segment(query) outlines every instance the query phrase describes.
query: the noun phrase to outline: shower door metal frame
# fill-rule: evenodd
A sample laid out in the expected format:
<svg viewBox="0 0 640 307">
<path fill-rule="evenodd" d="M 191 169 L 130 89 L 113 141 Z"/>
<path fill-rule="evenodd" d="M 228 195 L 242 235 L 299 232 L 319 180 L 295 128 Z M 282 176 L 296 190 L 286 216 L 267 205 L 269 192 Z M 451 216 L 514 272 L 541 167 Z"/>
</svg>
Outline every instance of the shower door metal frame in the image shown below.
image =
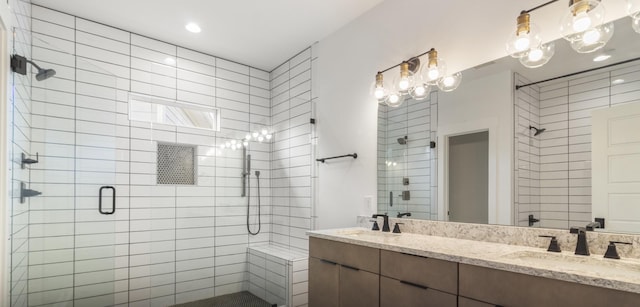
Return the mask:
<svg viewBox="0 0 640 307">
<path fill-rule="evenodd" d="M 9 177 L 7 153 L 9 153 L 8 122 L 7 123 L 9 113 L 8 110 L 8 74 L 3 72 L 9 72 L 8 61 L 9 63 L 8 44 L 8 28 L 2 15 L 0 15 L 0 72 L 0 89 L 0 93 L 4 93 L 0 98 L 0 122 L 3 123 L 0 127 L 0 152 L 2 152 L 0 164 L 0 178 L 3 178 L 0 185 L 0 259 L 0 264 L 3 268 L 0 272 L 0 305 L 5 306 L 9 306 L 9 282 L 10 270 L 6 270 L 10 259 L 8 244 L 8 230 L 10 217 L 8 213 L 9 204 L 8 199 L 8 185 L 11 181 Z"/>
</svg>

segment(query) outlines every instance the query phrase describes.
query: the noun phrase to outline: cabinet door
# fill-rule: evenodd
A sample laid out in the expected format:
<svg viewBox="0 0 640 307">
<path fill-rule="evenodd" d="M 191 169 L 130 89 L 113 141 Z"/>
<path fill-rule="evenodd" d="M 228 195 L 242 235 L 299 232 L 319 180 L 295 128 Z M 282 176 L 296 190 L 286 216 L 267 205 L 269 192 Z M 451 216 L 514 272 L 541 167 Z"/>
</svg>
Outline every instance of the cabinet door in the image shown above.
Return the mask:
<svg viewBox="0 0 640 307">
<path fill-rule="evenodd" d="M 409 307 L 415 306 L 436 307 L 457 307 L 457 296 L 455 295 L 428 288 L 415 284 L 404 282 L 394 279 L 380 276 L 380 307 L 394 307 L 398 306 Z"/>
<path fill-rule="evenodd" d="M 339 301 L 341 307 L 375 307 L 379 306 L 379 275 L 347 266 L 340 266 L 339 291 Z"/>
<path fill-rule="evenodd" d="M 457 295 L 458 287 L 458 263 L 406 254 L 391 251 L 381 250 L 380 262 L 381 270 L 380 275 L 421 285 L 426 287 Z"/>
<path fill-rule="evenodd" d="M 339 265 L 328 261 L 312 257 L 309 257 L 309 307 L 338 307 L 339 275 Z"/>
</svg>

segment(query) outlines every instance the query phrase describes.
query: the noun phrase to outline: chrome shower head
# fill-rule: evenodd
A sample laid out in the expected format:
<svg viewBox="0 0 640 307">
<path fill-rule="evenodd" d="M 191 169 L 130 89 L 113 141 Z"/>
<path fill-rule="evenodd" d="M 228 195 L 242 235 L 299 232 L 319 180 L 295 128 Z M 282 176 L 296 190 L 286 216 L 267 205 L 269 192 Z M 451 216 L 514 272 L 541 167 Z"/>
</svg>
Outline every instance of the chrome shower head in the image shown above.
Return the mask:
<svg viewBox="0 0 640 307">
<path fill-rule="evenodd" d="M 542 133 L 547 129 L 545 128 L 543 128 L 539 129 L 533 126 L 529 126 L 530 131 L 531 129 L 535 130 L 534 136 L 537 136 Z"/>
<path fill-rule="evenodd" d="M 408 137 L 406 136 L 402 137 L 404 138 L 399 138 L 398 137 L 397 142 L 402 145 L 406 145 L 407 143 Z"/>
</svg>

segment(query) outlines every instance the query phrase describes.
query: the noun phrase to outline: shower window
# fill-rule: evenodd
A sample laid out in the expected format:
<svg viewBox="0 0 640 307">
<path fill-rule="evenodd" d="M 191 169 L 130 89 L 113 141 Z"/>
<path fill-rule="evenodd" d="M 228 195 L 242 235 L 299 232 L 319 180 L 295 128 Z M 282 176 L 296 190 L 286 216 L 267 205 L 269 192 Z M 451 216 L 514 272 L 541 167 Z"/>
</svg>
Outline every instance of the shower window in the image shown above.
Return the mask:
<svg viewBox="0 0 640 307">
<path fill-rule="evenodd" d="M 220 115 L 218 109 L 162 99 L 161 98 L 129 93 L 129 120 L 177 126 L 183 127 L 204 129 L 216 131 L 219 131 L 219 121 Z"/>
</svg>

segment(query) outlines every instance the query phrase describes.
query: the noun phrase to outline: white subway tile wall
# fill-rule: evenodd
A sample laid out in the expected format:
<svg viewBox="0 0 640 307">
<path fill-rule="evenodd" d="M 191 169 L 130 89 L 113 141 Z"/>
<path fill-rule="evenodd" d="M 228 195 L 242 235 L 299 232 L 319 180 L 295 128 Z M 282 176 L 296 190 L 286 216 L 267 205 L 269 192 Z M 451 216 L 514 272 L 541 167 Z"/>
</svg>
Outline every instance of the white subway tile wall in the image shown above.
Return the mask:
<svg viewBox="0 0 640 307">
<path fill-rule="evenodd" d="M 31 109 L 32 132 L 14 140 L 40 153 L 41 161 L 31 169 L 32 188 L 42 191 L 43 195 L 31 199 L 31 210 L 24 213 L 22 244 L 14 259 L 25 259 L 14 270 L 18 278 L 16 301 L 25 305 L 91 306 L 104 305 L 160 306 L 187 302 L 249 289 L 248 246 L 272 242 L 303 253 L 309 248 L 305 232 L 311 228 L 312 163 L 313 157 L 312 140 L 311 49 L 305 50 L 270 73 L 41 7 L 27 5 L 33 12 L 33 59 L 44 67 L 56 69 L 57 77 L 33 84 Z M 222 128 L 218 132 L 128 121 L 128 92 L 195 104 L 220 109 Z M 197 145 L 197 185 L 156 185 L 156 151 L 158 142 Z M 250 229 L 258 230 L 258 211 L 261 218 L 261 233 L 255 237 L 247 234 L 247 198 L 241 197 L 242 151 L 222 150 L 219 146 L 230 139 L 242 138 L 246 131 L 271 126 L 275 132 L 272 143 L 251 143 L 252 173 L 250 181 Z M 116 212 L 111 215 L 98 214 L 98 191 L 102 185 L 116 188 Z M 306 288 L 299 281 L 294 301 L 306 303 Z M 111 193 L 104 191 L 103 209 L 110 212 L 113 199 Z M 260 171 L 260 211 L 258 207 L 256 169 Z M 299 263 L 292 266 L 294 275 L 306 276 Z M 21 223 L 17 215 L 13 225 Z"/>
<path fill-rule="evenodd" d="M 524 104 L 523 100 L 529 103 L 530 122 L 535 123 L 537 108 L 539 108 L 539 128 L 545 128 L 546 131 L 533 140 L 529 149 L 522 144 L 529 142 L 524 136 L 520 142 L 516 154 L 518 163 L 526 164 L 530 155 L 533 172 L 527 177 L 527 173 L 519 174 L 516 194 L 519 200 L 519 223 L 523 223 L 526 212 L 539 212 L 540 220 L 539 227 L 564 228 L 584 225 L 591 221 L 591 113 L 594 109 L 612 107 L 619 104 L 640 102 L 640 64 L 633 62 L 542 84 L 524 91 L 519 89 L 517 103 Z M 516 124 L 516 131 L 521 133 L 527 120 L 525 111 L 521 109 L 522 124 Z M 533 94 L 525 94 L 539 91 L 539 105 Z M 535 174 L 535 170 L 539 158 L 539 174 Z M 539 156 L 535 157 L 538 150 Z"/>
<path fill-rule="evenodd" d="M 384 105 L 378 105 L 378 182 L 377 211 L 395 216 L 399 213 L 412 213 L 411 218 L 424 219 L 437 219 L 437 162 L 436 149 L 430 148 L 430 142 L 436 139 L 437 131 L 437 92 L 433 91 L 427 99 L 420 101 L 406 99 L 401 107 L 394 108 Z M 410 191 L 410 200 L 402 200 L 402 191 Z M 403 178 L 409 178 L 409 185 L 403 185 Z M 400 144 L 398 140 L 406 137 L 406 144 Z M 391 201 L 391 191 L 394 195 Z"/>
<path fill-rule="evenodd" d="M 528 219 L 529 215 L 534 215 L 534 218 L 540 219 L 540 136 L 533 136 L 535 131 L 528 128 L 532 126 L 540 129 L 540 100 L 539 102 L 540 91 L 538 85 L 533 85 L 515 91 L 514 123 L 514 158 L 515 164 L 514 168 L 515 174 L 514 193 L 517 197 L 514 198 L 515 208 L 514 213 L 517 226 L 529 226 Z M 516 84 L 521 85 L 530 83 L 530 81 L 516 73 L 515 77 Z M 532 225 L 538 227 L 540 223 Z M 547 221 L 543 221 L 542 223 L 549 223 Z"/>
<path fill-rule="evenodd" d="M 31 142 L 32 134 L 31 130 L 37 118 L 31 116 L 31 99 L 32 69 L 28 64 L 27 69 L 29 73 L 25 76 L 15 73 L 10 74 L 8 88 L 13 90 L 8 97 L 8 114 L 10 121 L 3 121 L 7 129 L 10 140 L 8 160 L 8 172 L 10 176 L 9 200 L 10 210 L 3 208 L 11 218 L 10 241 L 7 245 L 10 249 L 11 260 L 3 270 L 10 272 L 9 276 L 10 304 L 18 307 L 27 306 L 28 290 L 29 284 L 28 275 L 30 262 L 29 251 L 29 208 L 33 206 L 32 198 L 28 198 L 25 203 L 20 204 L 20 192 L 21 182 L 27 183 L 27 188 L 38 189 L 29 184 L 30 180 L 29 166 L 25 169 L 21 169 L 21 154 L 25 153 L 29 158 L 33 153 L 34 160 L 37 150 L 32 151 Z M 15 26 L 13 40 L 8 42 L 8 53 L 24 56 L 28 59 L 32 57 L 31 46 L 31 6 L 29 1 L 19 0 L 9 0 L 12 17 L 15 21 Z"/>
<path fill-rule="evenodd" d="M 309 121 L 313 116 L 315 100 L 312 94 L 311 76 L 312 72 L 312 48 L 308 48 L 273 70 L 270 77 L 271 99 L 272 104 L 271 117 L 273 127 L 276 132 L 274 136 L 271 166 L 272 172 L 272 227 L 271 242 L 295 249 L 308 250 L 308 239 L 306 231 L 311 229 L 312 221 L 312 162 L 315 158 L 315 151 L 312 143 L 314 127 Z"/>
</svg>

